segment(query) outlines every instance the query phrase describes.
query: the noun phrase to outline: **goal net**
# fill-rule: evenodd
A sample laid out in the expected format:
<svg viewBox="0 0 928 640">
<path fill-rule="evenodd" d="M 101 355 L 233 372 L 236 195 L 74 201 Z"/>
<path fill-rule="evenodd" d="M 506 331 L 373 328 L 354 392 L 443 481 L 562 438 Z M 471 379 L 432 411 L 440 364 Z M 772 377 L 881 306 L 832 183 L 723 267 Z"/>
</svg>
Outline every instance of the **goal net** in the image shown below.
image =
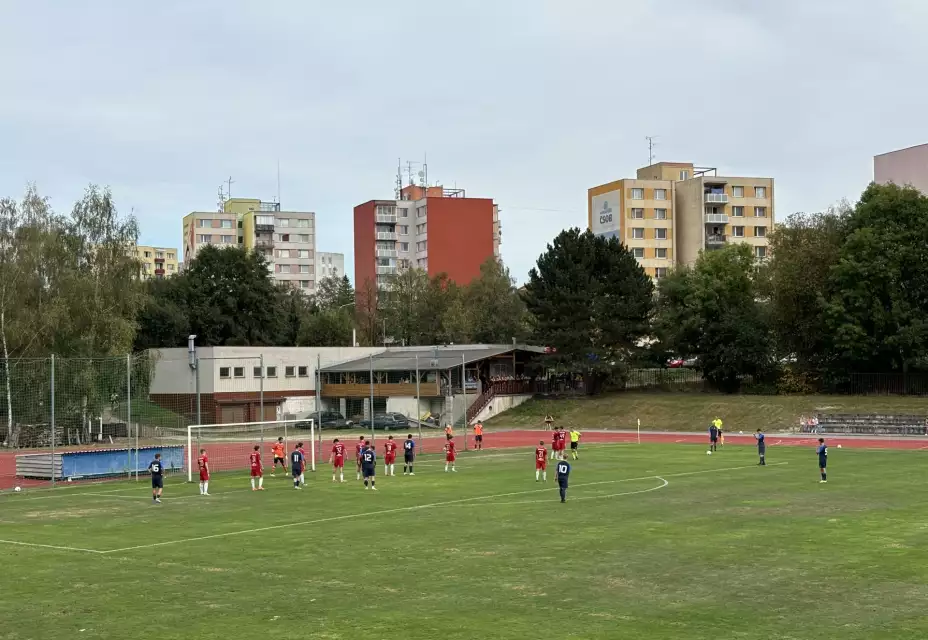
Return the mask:
<svg viewBox="0 0 928 640">
<path fill-rule="evenodd" d="M 200 451 L 204 449 L 208 458 L 210 471 L 233 471 L 250 469 L 250 455 L 258 445 L 265 472 L 272 471 L 274 459 L 274 446 L 282 440 L 285 461 L 301 441 L 307 460 L 307 467 L 315 472 L 316 452 L 314 440 L 317 436 L 314 419 L 303 419 L 219 424 L 188 425 L 187 432 L 186 460 L 188 481 L 192 483 L 197 470 Z"/>
</svg>

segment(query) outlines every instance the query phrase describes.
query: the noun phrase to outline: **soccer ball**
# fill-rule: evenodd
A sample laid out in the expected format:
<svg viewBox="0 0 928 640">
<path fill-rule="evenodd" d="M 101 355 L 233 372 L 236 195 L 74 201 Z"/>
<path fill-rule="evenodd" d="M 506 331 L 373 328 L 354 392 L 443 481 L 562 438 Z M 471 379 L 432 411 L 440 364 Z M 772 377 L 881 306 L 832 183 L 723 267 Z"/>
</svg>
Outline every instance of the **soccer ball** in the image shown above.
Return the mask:
<svg viewBox="0 0 928 640">
<path fill-rule="evenodd" d="M 707 455 L 712 455 L 712 451 L 711 450 L 707 450 Z"/>
<path fill-rule="evenodd" d="M 842 448 L 842 446 L 843 445 L 839 444 L 837 446 L 838 449 Z"/>
<path fill-rule="evenodd" d="M 14 489 L 15 492 L 21 492 L 21 487 L 17 486 Z"/>
</svg>

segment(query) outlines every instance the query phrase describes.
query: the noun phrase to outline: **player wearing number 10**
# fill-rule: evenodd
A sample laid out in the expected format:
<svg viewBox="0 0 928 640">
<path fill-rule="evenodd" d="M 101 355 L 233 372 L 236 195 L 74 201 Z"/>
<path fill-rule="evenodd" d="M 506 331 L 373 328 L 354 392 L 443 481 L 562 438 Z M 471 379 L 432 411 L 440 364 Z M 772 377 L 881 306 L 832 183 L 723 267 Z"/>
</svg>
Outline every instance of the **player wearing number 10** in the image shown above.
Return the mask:
<svg viewBox="0 0 928 640">
<path fill-rule="evenodd" d="M 566 502 L 566 495 L 568 487 L 568 481 L 571 467 L 566 460 L 558 461 L 556 468 L 557 480 L 559 488 L 560 499 L 562 503 Z"/>
</svg>

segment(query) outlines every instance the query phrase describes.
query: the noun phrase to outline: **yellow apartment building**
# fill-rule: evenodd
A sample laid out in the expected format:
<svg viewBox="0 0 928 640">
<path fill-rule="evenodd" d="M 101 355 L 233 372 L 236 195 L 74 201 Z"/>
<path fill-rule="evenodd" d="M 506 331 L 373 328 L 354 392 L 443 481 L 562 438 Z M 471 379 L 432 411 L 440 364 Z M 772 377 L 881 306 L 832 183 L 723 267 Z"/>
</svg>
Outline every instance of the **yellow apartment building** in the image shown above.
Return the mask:
<svg viewBox="0 0 928 640">
<path fill-rule="evenodd" d="M 588 189 L 588 223 L 591 231 L 603 237 L 617 237 L 630 249 L 649 275 L 655 278 L 663 277 L 674 265 L 693 264 L 701 251 L 720 249 L 730 243 L 740 242 L 752 246 L 755 257 L 762 260 L 768 256 L 768 236 L 774 225 L 774 179 L 768 178 L 719 176 L 714 168 L 695 167 L 692 163 L 661 162 L 639 169 L 635 178 L 624 178 Z"/>
<path fill-rule="evenodd" d="M 170 248 L 136 245 L 135 254 L 141 265 L 140 277 L 145 280 L 150 279 L 161 279 L 175 275 L 179 272 L 178 249 Z"/>
</svg>

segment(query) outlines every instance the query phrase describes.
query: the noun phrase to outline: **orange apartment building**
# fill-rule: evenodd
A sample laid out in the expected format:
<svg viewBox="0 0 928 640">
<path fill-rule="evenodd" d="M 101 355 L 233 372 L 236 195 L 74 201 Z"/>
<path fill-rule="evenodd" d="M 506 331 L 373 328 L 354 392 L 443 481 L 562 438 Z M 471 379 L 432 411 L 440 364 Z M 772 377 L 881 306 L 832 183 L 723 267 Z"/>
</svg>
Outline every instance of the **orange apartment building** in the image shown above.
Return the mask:
<svg viewBox="0 0 928 640">
<path fill-rule="evenodd" d="M 480 267 L 489 257 L 499 258 L 500 233 L 499 210 L 491 198 L 467 198 L 463 189 L 448 189 L 438 186 L 409 185 L 401 189 L 399 200 L 372 200 L 354 207 L 355 287 L 359 296 L 373 282 L 379 290 L 388 287 L 392 277 L 406 269 L 419 267 L 433 277 L 444 272 L 454 282 L 465 285 L 480 275 Z"/>
</svg>

